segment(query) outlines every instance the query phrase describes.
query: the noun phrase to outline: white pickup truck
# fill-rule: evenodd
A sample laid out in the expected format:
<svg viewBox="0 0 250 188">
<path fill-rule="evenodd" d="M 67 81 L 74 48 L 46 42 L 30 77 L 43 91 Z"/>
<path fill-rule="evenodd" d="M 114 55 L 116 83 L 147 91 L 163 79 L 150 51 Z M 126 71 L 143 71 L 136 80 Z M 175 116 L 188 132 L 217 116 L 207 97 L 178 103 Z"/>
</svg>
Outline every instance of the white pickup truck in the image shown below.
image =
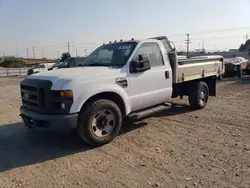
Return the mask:
<svg viewBox="0 0 250 188">
<path fill-rule="evenodd" d="M 28 70 L 27 75 L 31 75 L 37 73 L 43 72 L 47 72 L 55 63 L 40 63 L 42 64 L 37 64 L 32 67 Z"/>
<path fill-rule="evenodd" d="M 22 105 L 20 108 L 22 118 L 26 126 L 30 128 L 58 128 L 69 127 L 77 130 L 80 137 L 85 141 L 93 146 L 97 146 L 109 143 L 118 135 L 122 125 L 123 117 L 128 116 L 134 119 L 140 119 L 160 110 L 166 109 L 166 103 L 170 98 L 188 96 L 191 109 L 201 109 L 205 107 L 208 101 L 208 96 L 216 96 L 216 77 L 221 74 L 223 63 L 223 57 L 219 57 L 202 59 L 190 59 L 178 61 L 177 54 L 174 45 L 165 37 L 161 36 L 143 40 L 136 40 L 116 42 L 101 46 L 91 53 L 83 63 L 81 67 L 62 69 L 32 75 L 28 77 L 21 82 L 21 87 Z"/>
</svg>

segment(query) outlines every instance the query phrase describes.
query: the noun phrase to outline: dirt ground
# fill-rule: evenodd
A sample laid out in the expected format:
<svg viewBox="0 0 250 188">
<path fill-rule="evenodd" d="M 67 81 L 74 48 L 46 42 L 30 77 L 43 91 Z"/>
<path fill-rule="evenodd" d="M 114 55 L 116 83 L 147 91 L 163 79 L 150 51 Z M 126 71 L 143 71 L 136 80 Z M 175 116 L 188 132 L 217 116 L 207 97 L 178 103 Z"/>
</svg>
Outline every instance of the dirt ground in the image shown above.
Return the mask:
<svg viewBox="0 0 250 188">
<path fill-rule="evenodd" d="M 191 111 L 185 102 L 174 100 L 175 104 L 172 109 L 157 114 L 140 122 L 133 124 L 128 123 L 124 124 L 121 135 L 111 143 L 102 147 L 93 149 L 87 145 L 83 145 L 76 138 L 75 133 L 67 134 L 59 132 L 29 130 L 24 127 L 19 116 L 20 97 L 19 90 L 19 78 L 0 78 L 0 187 L 47 187 L 91 187 L 95 188 L 102 187 L 112 188 L 125 187 L 129 188 L 140 187 L 188 188 L 193 187 L 224 187 L 250 188 L 250 77 L 246 76 L 242 78 L 227 78 L 217 84 L 217 97 L 210 97 L 207 107 L 199 111 Z"/>
</svg>

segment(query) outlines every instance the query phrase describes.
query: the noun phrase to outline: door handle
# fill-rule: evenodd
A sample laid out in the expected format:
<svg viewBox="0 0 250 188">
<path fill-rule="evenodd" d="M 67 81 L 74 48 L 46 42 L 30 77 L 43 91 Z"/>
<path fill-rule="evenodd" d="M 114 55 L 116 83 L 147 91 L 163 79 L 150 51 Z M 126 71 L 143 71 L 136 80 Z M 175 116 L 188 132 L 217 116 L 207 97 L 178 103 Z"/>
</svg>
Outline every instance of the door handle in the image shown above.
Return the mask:
<svg viewBox="0 0 250 188">
<path fill-rule="evenodd" d="M 165 78 L 168 79 L 169 79 L 169 71 L 165 71 Z"/>
</svg>

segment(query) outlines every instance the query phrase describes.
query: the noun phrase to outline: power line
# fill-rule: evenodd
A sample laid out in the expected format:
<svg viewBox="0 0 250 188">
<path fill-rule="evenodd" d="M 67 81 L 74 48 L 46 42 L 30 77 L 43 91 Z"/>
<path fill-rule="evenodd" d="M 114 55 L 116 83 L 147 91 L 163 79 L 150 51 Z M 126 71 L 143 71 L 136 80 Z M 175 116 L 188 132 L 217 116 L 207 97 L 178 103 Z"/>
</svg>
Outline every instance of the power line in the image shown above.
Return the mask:
<svg viewBox="0 0 250 188">
<path fill-rule="evenodd" d="M 242 38 L 242 36 L 229 36 L 227 37 L 218 37 L 204 38 L 192 38 L 192 41 L 203 40 L 218 40 L 223 39 L 238 38 Z M 177 41 L 173 41 L 176 42 L 183 42 L 183 40 L 179 40 Z"/>
<path fill-rule="evenodd" d="M 227 28 L 222 29 L 212 30 L 205 30 L 201 31 L 203 30 L 198 31 L 194 31 L 190 32 L 189 33 L 193 35 L 195 34 L 196 36 L 197 34 L 210 33 L 220 32 L 227 31 L 232 31 L 237 30 L 250 29 L 250 26 L 245 26 L 241 27 Z M 179 36 L 183 36 L 183 33 L 181 33 L 177 34 L 169 35 L 169 37 Z"/>
</svg>

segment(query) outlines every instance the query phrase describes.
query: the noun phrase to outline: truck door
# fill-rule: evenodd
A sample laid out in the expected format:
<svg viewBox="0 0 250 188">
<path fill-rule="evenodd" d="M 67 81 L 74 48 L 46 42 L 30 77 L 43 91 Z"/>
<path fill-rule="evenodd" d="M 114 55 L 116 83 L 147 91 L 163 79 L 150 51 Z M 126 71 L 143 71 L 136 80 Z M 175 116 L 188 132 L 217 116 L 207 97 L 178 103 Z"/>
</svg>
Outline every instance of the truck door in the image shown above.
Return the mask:
<svg viewBox="0 0 250 188">
<path fill-rule="evenodd" d="M 160 48 L 164 49 L 163 45 L 159 42 L 147 42 L 140 45 L 133 58 L 135 58 L 141 55 L 149 55 L 151 69 L 144 72 L 134 73 L 128 73 L 129 86 L 128 91 L 129 95 L 131 98 L 131 102 L 132 112 L 137 110 L 166 102 L 171 97 L 172 93 L 172 73 L 170 65 L 166 55 L 165 56 L 165 51 L 161 51 Z"/>
</svg>

